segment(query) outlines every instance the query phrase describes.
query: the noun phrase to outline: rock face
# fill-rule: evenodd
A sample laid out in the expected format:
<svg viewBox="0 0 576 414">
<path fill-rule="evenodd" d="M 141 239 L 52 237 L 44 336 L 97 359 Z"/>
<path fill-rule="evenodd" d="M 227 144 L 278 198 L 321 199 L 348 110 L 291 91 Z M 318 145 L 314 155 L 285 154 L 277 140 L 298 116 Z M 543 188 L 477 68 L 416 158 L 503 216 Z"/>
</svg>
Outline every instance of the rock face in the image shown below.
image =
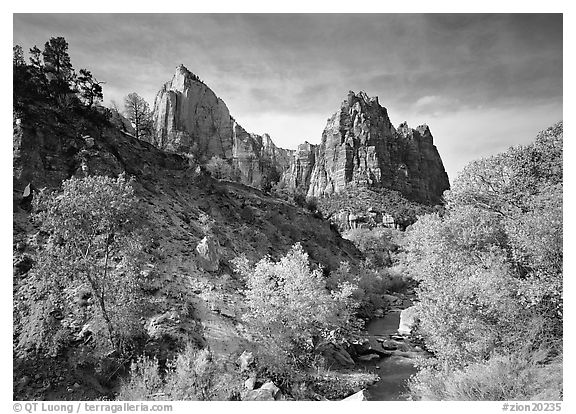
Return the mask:
<svg viewBox="0 0 576 414">
<path fill-rule="evenodd" d="M 219 270 L 219 247 L 218 240 L 212 236 L 206 236 L 200 241 L 196 247 L 196 253 L 197 251 L 199 265 L 205 270 L 213 272 Z"/>
<path fill-rule="evenodd" d="M 292 151 L 276 147 L 268 134 L 260 135 L 248 133 L 238 124 L 234 120 L 233 137 L 233 150 L 232 155 L 233 165 L 239 175 L 241 182 L 258 187 L 266 186 L 269 183 L 278 182 L 283 172 L 289 168 Z"/>
<path fill-rule="evenodd" d="M 412 306 L 401 311 L 400 317 L 400 321 L 398 330 L 399 334 L 404 335 L 409 335 L 414 327 L 418 321 L 418 312 L 416 307 Z"/>
<path fill-rule="evenodd" d="M 241 181 L 248 185 L 261 186 L 271 181 L 278 181 L 283 172 L 288 168 L 293 151 L 282 149 L 275 146 L 268 134 L 262 136 L 249 133 L 232 118 L 225 103 L 205 84 L 195 75 L 181 64 L 172 79 L 164 85 L 155 98 L 153 115 L 154 131 L 152 143 L 159 148 L 174 152 L 192 154 L 199 162 L 204 163 L 214 156 L 231 160 Z"/>
<path fill-rule="evenodd" d="M 310 179 L 315 165 L 317 145 L 310 144 L 306 141 L 298 146 L 297 150 L 294 152 L 293 157 L 290 161 L 290 165 L 282 179 L 286 186 L 292 189 L 299 188 L 307 189 L 310 184 Z"/>
<path fill-rule="evenodd" d="M 383 187 L 399 191 L 407 198 L 421 203 L 430 204 L 438 203 L 444 190 L 449 188 L 448 178 L 428 127 L 423 125 L 415 129 L 409 128 L 405 122 L 396 129 L 392 124 L 385 108 L 380 105 L 377 97 L 369 97 L 363 92 L 356 94 L 350 91 L 346 100 L 342 102 L 340 109 L 329 119 L 322 135 L 322 141 L 317 147 L 309 146 L 298 150 L 284 179 L 290 186 L 303 188 L 309 197 L 319 197 L 328 196 L 345 191 L 349 187 L 369 186 L 379 188 Z M 313 167 L 309 173 L 311 163 Z"/>
<path fill-rule="evenodd" d="M 228 109 L 223 101 L 215 95 L 213 91 L 181 64 L 177 69 L 171 81 L 165 84 L 155 97 L 153 117 L 155 133 L 152 143 L 159 148 L 176 152 L 197 153 L 209 155 L 217 155 L 224 158 L 230 158 L 232 154 L 232 121 Z"/>
<path fill-rule="evenodd" d="M 235 179 L 249 185 L 265 188 L 280 180 L 287 188 L 304 190 L 309 197 L 321 197 L 339 193 L 352 186 L 384 187 L 398 191 L 411 200 L 427 204 L 438 203 L 444 190 L 449 188 L 448 178 L 428 127 L 424 125 L 412 130 L 404 122 L 396 130 L 390 121 L 386 109 L 380 105 L 376 97 L 368 97 L 363 91 L 357 94 L 350 92 L 338 111 L 329 119 L 319 145 L 301 144 L 296 151 L 276 147 L 269 136 L 250 133 L 235 121 L 224 102 L 192 72 L 180 64 L 172 79 L 163 86 L 156 96 L 153 114 L 154 132 L 151 143 L 159 148 L 173 152 L 191 154 L 199 163 L 206 163 L 213 157 L 231 160 Z"/>
</svg>

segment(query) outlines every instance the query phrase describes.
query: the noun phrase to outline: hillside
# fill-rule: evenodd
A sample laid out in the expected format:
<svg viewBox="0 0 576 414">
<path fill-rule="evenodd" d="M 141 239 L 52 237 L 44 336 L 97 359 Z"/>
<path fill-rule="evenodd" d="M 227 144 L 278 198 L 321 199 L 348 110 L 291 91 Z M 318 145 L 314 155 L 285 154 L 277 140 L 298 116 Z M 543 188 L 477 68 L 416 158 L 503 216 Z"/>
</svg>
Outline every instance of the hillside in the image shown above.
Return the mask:
<svg viewBox="0 0 576 414">
<path fill-rule="evenodd" d="M 33 288 L 35 256 L 45 248 L 42 236 L 31 222 L 21 193 L 28 183 L 35 189 L 46 187 L 56 188 L 67 177 L 100 174 L 115 176 L 123 172 L 135 178 L 134 187 L 142 209 L 141 213 L 151 231 L 147 235 L 147 260 L 142 269 L 148 284 L 145 299 L 150 307 L 143 325 L 147 327 L 145 343 L 167 357 L 186 341 L 192 339 L 220 354 L 242 353 L 241 343 L 246 340 L 239 318 L 242 300 L 239 292 L 241 285 L 231 268 L 230 261 L 242 254 L 253 262 L 267 255 L 277 259 L 286 254 L 294 243 L 300 242 L 312 261 L 328 269 L 335 269 L 341 261 L 358 262 L 363 256 L 350 242 L 341 238 L 329 224 L 301 208 L 239 183 L 215 180 L 195 165 L 189 165 L 187 158 L 164 152 L 117 130 L 104 121 L 88 122 L 81 116 L 62 113 L 49 107 L 40 105 L 31 107 L 14 122 L 14 217 L 15 309 L 20 309 L 19 297 L 27 300 Z M 40 396 L 51 399 L 83 399 L 94 395 L 85 377 L 97 382 L 101 392 L 108 393 L 113 384 L 102 379 L 95 366 L 90 369 L 89 349 L 73 341 L 65 342 L 49 365 L 45 361 L 47 348 L 38 347 L 34 319 L 38 313 L 15 312 L 15 385 L 15 398 L 35 399 Z M 90 314 L 73 311 L 62 320 L 66 322 L 66 337 L 75 338 L 90 320 Z M 81 134 L 73 127 L 83 120 L 85 128 Z M 41 306 L 35 311 L 49 313 L 53 310 Z M 42 297 L 37 297 L 35 305 L 42 304 Z M 199 243 L 208 250 L 196 249 Z M 71 387 L 76 381 L 81 387 Z"/>
</svg>

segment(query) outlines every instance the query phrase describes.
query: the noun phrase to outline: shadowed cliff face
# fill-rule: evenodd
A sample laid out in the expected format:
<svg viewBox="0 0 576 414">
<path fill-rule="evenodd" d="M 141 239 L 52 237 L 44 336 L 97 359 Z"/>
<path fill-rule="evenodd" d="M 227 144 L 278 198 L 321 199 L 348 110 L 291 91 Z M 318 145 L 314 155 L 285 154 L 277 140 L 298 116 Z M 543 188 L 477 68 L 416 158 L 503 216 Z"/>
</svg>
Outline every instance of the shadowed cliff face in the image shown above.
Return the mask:
<svg viewBox="0 0 576 414">
<path fill-rule="evenodd" d="M 448 178 L 428 127 L 424 126 L 413 129 L 402 123 L 397 130 L 392 124 L 386 109 L 380 105 L 376 97 L 368 97 L 363 91 L 357 94 L 350 92 L 338 111 L 329 119 L 319 145 L 303 144 L 293 151 L 276 147 L 269 136 L 249 133 L 232 118 L 224 102 L 195 75 L 181 65 L 171 80 L 157 94 L 154 105 L 154 135 L 152 144 L 168 151 L 191 154 L 201 163 L 208 162 L 213 156 L 229 160 L 241 182 L 256 187 L 264 187 L 280 180 L 290 188 L 303 190 L 309 197 L 323 197 L 342 192 L 348 187 L 386 188 L 398 191 L 411 200 L 427 204 L 439 203 L 444 190 L 449 188 Z"/>
<path fill-rule="evenodd" d="M 262 136 L 249 133 L 232 118 L 226 105 L 212 90 L 181 64 L 172 79 L 159 91 L 155 99 L 153 116 L 155 133 L 152 142 L 156 147 L 175 152 L 193 154 L 198 161 L 207 162 L 210 158 L 215 157 L 231 160 L 233 166 L 239 173 L 240 180 L 246 184 L 258 187 L 275 177 L 279 177 L 288 167 L 292 151 L 276 147 L 267 134 Z"/>
<path fill-rule="evenodd" d="M 411 200 L 427 204 L 439 203 L 444 190 L 449 188 L 448 178 L 428 127 L 424 125 L 415 129 L 409 128 L 404 122 L 397 130 L 390 121 L 386 109 L 380 105 L 376 97 L 369 98 L 364 92 L 357 93 L 349 92 L 347 99 L 343 101 L 340 108 L 328 121 L 323 133 L 320 145 L 316 146 L 309 145 L 300 146 L 293 159 L 290 168 L 282 179 L 291 187 L 304 189 L 309 197 L 322 197 L 340 193 L 351 187 L 359 187 L 386 188 L 398 191 Z"/>
<path fill-rule="evenodd" d="M 290 167 L 282 178 L 282 180 L 286 186 L 293 189 L 297 188 L 308 189 L 310 184 L 310 180 L 316 159 L 317 146 L 306 142 L 299 145 L 292 158 L 290 161 Z"/>
</svg>

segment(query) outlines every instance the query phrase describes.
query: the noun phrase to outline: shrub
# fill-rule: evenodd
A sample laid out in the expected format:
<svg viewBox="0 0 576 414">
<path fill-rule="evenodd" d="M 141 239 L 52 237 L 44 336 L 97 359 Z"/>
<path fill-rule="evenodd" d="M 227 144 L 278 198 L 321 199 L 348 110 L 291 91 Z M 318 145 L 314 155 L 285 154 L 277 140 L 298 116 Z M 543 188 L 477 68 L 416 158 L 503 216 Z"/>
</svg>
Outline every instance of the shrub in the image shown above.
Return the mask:
<svg viewBox="0 0 576 414">
<path fill-rule="evenodd" d="M 461 369 L 453 370 L 446 367 L 442 368 L 427 367 L 419 371 L 417 375 L 411 379 L 409 387 L 412 399 L 421 400 L 488 400 L 492 401 L 513 400 L 562 400 L 562 360 L 556 359 L 550 364 L 544 366 L 536 363 L 533 358 L 536 354 L 526 357 L 496 354 L 484 362 L 473 363 Z"/>
<path fill-rule="evenodd" d="M 331 289 L 343 284 L 347 284 L 354 287 L 352 297 L 356 304 L 357 315 L 364 318 L 369 318 L 373 316 L 376 309 L 385 307 L 387 303 L 383 300 L 382 295 L 386 293 L 401 290 L 406 284 L 406 278 L 393 268 L 374 268 L 372 264 L 366 263 L 358 267 L 353 267 L 347 262 L 342 262 L 337 270 L 330 272 L 327 281 L 327 286 Z"/>
<path fill-rule="evenodd" d="M 206 164 L 206 168 L 211 174 L 214 178 L 218 179 L 231 180 L 235 180 L 235 176 L 233 167 L 229 161 L 218 156 L 213 156 Z"/>
<path fill-rule="evenodd" d="M 306 203 L 306 197 L 304 193 L 299 191 L 295 191 L 292 195 L 292 199 L 295 204 L 300 207 L 305 207 Z"/>
<path fill-rule="evenodd" d="M 392 265 L 393 258 L 392 254 L 398 251 L 399 247 L 398 240 L 401 232 L 393 229 L 381 228 L 368 229 L 364 228 L 351 229 L 342 236 L 349 240 L 377 267 L 388 266 Z"/>
<path fill-rule="evenodd" d="M 316 198 L 314 197 L 307 197 L 306 200 L 306 205 L 305 203 L 306 209 L 307 209 L 312 212 L 316 212 L 318 209 L 318 202 Z"/>
<path fill-rule="evenodd" d="M 238 272 L 245 278 L 247 288 L 245 292 L 248 312 L 242 317 L 261 342 L 273 341 L 280 350 L 291 359 L 306 364 L 317 344 L 324 340 L 342 342 L 355 333 L 359 322 L 353 315 L 355 306 L 351 298 L 354 287 L 346 283 L 341 284 L 331 291 L 327 289 L 321 269 L 310 269 L 309 259 L 300 244 L 295 244 L 287 255 L 275 263 L 268 258 L 264 258 L 254 266 L 250 266 L 246 259 L 238 259 L 234 262 Z"/>
<path fill-rule="evenodd" d="M 235 373 L 235 369 L 232 363 L 217 358 L 207 349 L 198 349 L 193 345 L 189 344 L 173 361 L 169 362 L 163 371 L 156 359 L 143 356 L 132 364 L 130 378 L 122 384 L 119 392 L 116 397 L 117 400 L 139 401 L 154 400 L 191 400 L 202 401 L 225 400 L 237 398 L 240 388 L 240 377 Z"/>
</svg>

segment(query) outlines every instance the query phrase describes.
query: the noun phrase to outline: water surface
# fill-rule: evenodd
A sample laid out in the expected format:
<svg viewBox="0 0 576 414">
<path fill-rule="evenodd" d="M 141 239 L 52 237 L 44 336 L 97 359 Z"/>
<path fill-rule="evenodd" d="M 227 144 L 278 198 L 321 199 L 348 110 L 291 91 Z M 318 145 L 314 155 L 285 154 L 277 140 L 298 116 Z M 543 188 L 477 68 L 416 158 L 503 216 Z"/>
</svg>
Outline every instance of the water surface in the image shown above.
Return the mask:
<svg viewBox="0 0 576 414">
<path fill-rule="evenodd" d="M 361 362 L 362 366 L 379 375 L 380 381 L 367 388 L 367 396 L 368 400 L 384 401 L 407 400 L 404 395 L 406 391 L 406 382 L 411 376 L 417 372 L 412 359 L 400 356 L 392 356 L 367 362 Z M 382 318 L 374 319 L 367 324 L 366 328 L 372 348 L 378 350 L 383 350 L 377 338 L 389 339 L 390 335 L 396 334 L 399 326 L 400 315 L 400 311 L 393 311 L 388 313 Z"/>
</svg>

